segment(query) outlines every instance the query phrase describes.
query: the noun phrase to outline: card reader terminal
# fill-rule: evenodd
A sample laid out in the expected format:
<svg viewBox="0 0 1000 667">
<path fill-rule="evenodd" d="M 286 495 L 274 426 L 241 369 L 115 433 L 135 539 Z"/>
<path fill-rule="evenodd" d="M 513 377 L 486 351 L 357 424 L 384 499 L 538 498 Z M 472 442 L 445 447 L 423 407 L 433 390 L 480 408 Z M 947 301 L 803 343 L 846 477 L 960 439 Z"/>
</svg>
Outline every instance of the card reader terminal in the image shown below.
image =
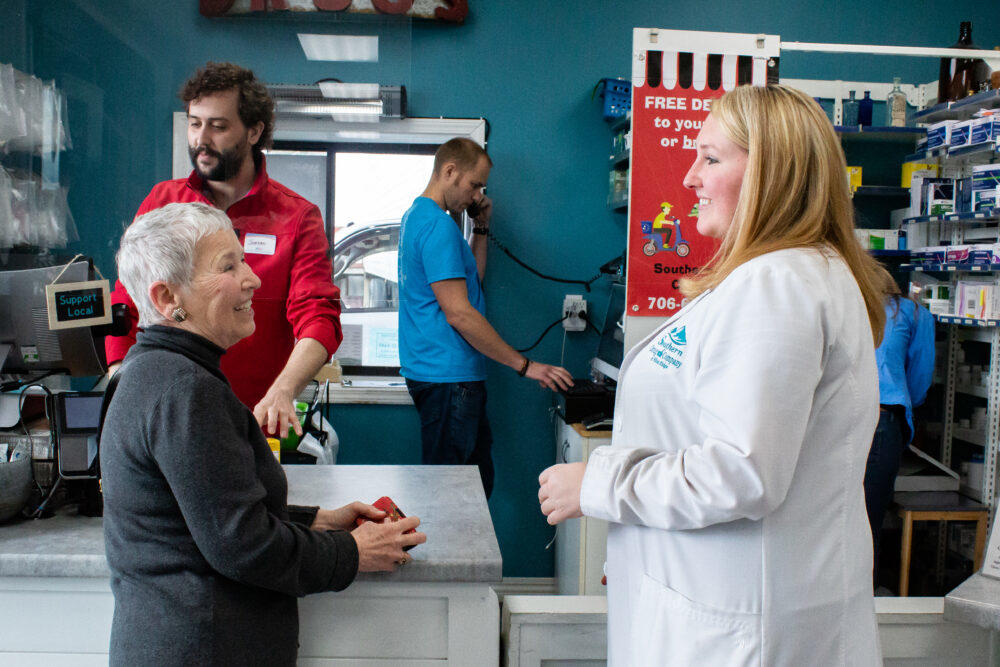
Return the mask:
<svg viewBox="0 0 1000 667">
<path fill-rule="evenodd" d="M 97 434 L 103 396 L 103 392 L 61 392 L 52 395 L 50 399 L 52 426 L 52 434 L 60 476 L 67 479 L 89 479 L 97 476 L 97 455 L 98 451 Z"/>
</svg>

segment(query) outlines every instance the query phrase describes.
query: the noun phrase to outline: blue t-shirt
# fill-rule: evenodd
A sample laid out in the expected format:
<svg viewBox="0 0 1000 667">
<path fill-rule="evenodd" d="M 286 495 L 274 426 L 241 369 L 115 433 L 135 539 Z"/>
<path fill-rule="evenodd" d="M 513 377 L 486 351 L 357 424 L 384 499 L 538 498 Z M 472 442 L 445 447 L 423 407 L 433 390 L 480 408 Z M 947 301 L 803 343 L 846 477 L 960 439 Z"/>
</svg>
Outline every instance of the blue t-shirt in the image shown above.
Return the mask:
<svg viewBox="0 0 1000 667">
<path fill-rule="evenodd" d="M 399 352 L 402 376 L 409 379 L 428 382 L 456 382 L 486 380 L 485 357 L 475 349 L 448 323 L 431 287 L 431 283 L 448 279 L 465 278 L 470 304 L 485 317 L 485 301 L 474 257 L 456 222 L 428 197 L 418 197 L 402 219 L 398 258 L 400 300 L 399 307 Z"/>
<path fill-rule="evenodd" d="M 883 339 L 876 351 L 879 380 L 880 403 L 884 405 L 899 405 L 904 407 L 911 437 L 913 433 L 913 408 L 922 404 L 932 383 L 935 360 L 934 319 L 927 309 L 906 298 L 893 298 L 889 297 L 885 305 L 886 321 Z"/>
</svg>

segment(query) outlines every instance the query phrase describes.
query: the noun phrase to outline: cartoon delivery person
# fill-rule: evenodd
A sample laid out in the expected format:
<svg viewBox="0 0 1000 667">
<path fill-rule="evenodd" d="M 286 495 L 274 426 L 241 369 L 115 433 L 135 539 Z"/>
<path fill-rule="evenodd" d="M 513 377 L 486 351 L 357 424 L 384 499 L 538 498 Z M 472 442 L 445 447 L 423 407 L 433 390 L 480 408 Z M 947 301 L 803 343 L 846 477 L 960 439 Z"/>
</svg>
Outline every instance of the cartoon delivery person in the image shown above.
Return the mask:
<svg viewBox="0 0 1000 667">
<path fill-rule="evenodd" d="M 653 219 L 652 228 L 654 233 L 660 233 L 662 236 L 662 248 L 666 249 L 670 248 L 670 240 L 674 223 L 677 219 L 668 217 L 673 205 L 668 202 L 661 202 L 661 212 Z"/>
</svg>

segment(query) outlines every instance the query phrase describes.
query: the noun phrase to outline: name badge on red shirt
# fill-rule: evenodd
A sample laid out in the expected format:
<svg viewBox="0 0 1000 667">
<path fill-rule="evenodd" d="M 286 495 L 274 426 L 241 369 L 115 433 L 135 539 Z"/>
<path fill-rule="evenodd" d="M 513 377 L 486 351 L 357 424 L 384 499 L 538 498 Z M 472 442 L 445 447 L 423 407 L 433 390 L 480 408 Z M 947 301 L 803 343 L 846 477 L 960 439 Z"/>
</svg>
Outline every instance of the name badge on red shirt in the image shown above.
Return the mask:
<svg viewBox="0 0 1000 667">
<path fill-rule="evenodd" d="M 248 254 L 253 254 L 274 255 L 276 246 L 276 236 L 263 234 L 249 233 L 245 235 L 244 244 L 244 251 Z"/>
</svg>

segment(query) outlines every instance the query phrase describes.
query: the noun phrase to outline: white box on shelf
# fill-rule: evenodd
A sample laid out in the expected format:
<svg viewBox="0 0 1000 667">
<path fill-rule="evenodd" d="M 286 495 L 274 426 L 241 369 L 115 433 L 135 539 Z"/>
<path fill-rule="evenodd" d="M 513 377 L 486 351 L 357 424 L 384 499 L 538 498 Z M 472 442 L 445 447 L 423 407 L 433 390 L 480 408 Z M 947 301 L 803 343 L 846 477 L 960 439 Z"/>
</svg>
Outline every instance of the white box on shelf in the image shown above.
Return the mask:
<svg viewBox="0 0 1000 667">
<path fill-rule="evenodd" d="M 855 234 L 859 242 L 866 249 L 874 249 L 899 250 L 899 229 L 855 229 Z"/>
<path fill-rule="evenodd" d="M 951 130 L 957 121 L 954 120 L 945 120 L 929 125 L 927 131 L 927 150 L 949 145 L 951 136 Z"/>
<path fill-rule="evenodd" d="M 971 210 L 976 211 L 996 207 L 1000 201 L 1000 168 L 1000 164 L 987 164 L 972 166 Z"/>
<path fill-rule="evenodd" d="M 951 152 L 969 145 L 971 129 L 973 120 L 966 120 L 955 123 L 950 129 L 950 139 L 948 145 L 949 152 Z"/>
<path fill-rule="evenodd" d="M 991 115 L 979 118 L 975 118 L 970 121 L 970 126 L 969 145 L 975 145 L 989 142 L 1000 138 L 1000 118 L 994 115 Z"/>
</svg>

